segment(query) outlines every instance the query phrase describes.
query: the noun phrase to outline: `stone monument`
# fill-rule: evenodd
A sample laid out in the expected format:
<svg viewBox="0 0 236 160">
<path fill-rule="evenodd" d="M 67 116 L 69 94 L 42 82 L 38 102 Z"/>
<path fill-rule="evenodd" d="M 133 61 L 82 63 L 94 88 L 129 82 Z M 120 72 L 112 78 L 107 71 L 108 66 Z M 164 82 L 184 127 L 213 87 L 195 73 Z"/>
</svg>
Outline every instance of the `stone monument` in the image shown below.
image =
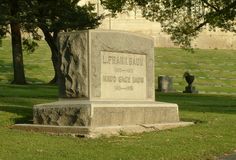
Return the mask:
<svg viewBox="0 0 236 160">
<path fill-rule="evenodd" d="M 192 123 L 179 122 L 179 117 L 177 104 L 159 102 L 155 102 L 154 73 L 154 50 L 153 41 L 151 38 L 132 33 L 115 31 L 88 30 L 84 31 L 67 33 L 60 33 L 58 41 L 58 46 L 61 57 L 59 91 L 59 101 L 51 103 L 35 105 L 33 109 L 33 119 L 34 125 L 31 125 L 31 130 L 42 130 L 46 132 L 71 133 L 88 136 L 97 136 L 103 134 L 107 135 L 112 134 L 118 134 L 122 131 L 127 132 L 139 132 L 164 129 L 169 128 L 188 125 Z"/>
<path fill-rule="evenodd" d="M 168 76 L 158 76 L 158 87 L 157 91 L 159 92 L 163 92 L 165 93 L 170 92 L 174 92 L 175 90 L 173 88 L 173 78 Z"/>
<path fill-rule="evenodd" d="M 194 81 L 195 78 L 193 74 L 192 76 L 189 72 L 185 72 L 183 76 L 188 84 L 188 86 L 186 86 L 184 91 L 182 92 L 185 93 L 198 93 L 198 92 L 195 87 L 195 86 L 192 85 Z"/>
</svg>

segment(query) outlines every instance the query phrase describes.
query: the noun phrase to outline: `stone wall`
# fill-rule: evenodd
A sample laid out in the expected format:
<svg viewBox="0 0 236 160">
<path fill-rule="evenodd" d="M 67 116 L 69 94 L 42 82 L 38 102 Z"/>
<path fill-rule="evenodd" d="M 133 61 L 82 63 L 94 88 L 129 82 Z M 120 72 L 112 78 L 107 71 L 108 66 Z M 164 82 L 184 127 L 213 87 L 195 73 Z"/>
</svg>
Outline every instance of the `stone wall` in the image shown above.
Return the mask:
<svg viewBox="0 0 236 160">
<path fill-rule="evenodd" d="M 177 47 L 171 42 L 170 37 L 170 36 L 162 32 L 161 33 L 161 28 L 159 23 L 155 22 L 151 22 L 146 20 L 142 18 L 141 11 L 137 9 L 135 9 L 132 11 L 121 14 L 118 15 L 117 18 L 113 18 L 109 16 L 106 17 L 99 29 L 122 30 L 128 31 L 145 34 L 153 37 L 154 39 L 154 43 L 156 47 Z M 222 32 L 219 30 L 215 32 L 211 32 L 205 29 L 193 43 L 193 47 L 195 48 L 208 49 L 236 49 L 236 35 L 232 33 L 228 33 Z M 80 5 L 86 4 L 89 1 L 94 4 L 95 4 L 96 8 L 96 12 L 99 14 L 108 14 L 109 12 L 103 9 L 101 5 L 99 0 L 81 0 Z"/>
<path fill-rule="evenodd" d="M 105 19 L 100 27 L 102 29 L 120 30 L 124 30 L 133 32 L 140 33 L 151 36 L 154 38 L 154 43 L 156 47 L 176 47 L 172 42 L 170 39 L 170 36 L 165 33 L 161 32 L 161 28 L 159 23 L 155 22 L 151 22 L 141 18 L 137 19 L 114 18 L 109 18 L 109 17 Z M 213 32 L 206 30 L 204 30 L 193 43 L 192 42 L 194 48 L 209 49 L 236 49 L 236 35 L 232 33 L 228 33 L 219 31 Z"/>
</svg>

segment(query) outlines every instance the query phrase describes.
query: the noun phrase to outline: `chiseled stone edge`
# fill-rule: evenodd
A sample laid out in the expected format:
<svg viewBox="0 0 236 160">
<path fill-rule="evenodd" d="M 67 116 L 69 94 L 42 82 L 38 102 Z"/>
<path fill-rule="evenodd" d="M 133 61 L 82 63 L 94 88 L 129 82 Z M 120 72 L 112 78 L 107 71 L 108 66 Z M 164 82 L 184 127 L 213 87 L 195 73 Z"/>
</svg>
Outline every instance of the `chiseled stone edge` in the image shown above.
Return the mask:
<svg viewBox="0 0 236 160">
<path fill-rule="evenodd" d="M 124 125 L 145 124 L 160 123 L 175 122 L 179 122 L 178 104 L 158 102 L 144 101 L 89 101 L 85 100 L 83 101 L 60 101 L 51 103 L 36 105 L 33 108 L 33 120 L 34 124 L 48 125 L 65 126 L 105 126 Z M 137 120 L 136 116 L 140 116 Z"/>
<path fill-rule="evenodd" d="M 34 124 L 49 125 L 69 126 L 75 126 L 73 125 L 80 126 L 89 126 L 91 122 L 91 109 L 90 105 L 84 104 L 76 105 L 78 104 L 62 104 L 58 103 L 56 106 L 55 103 L 49 104 L 51 103 L 47 104 L 43 104 L 39 105 L 33 107 L 33 120 Z"/>
<path fill-rule="evenodd" d="M 60 61 L 59 88 L 59 95 L 60 97 L 81 98 L 88 98 L 89 96 L 88 76 L 89 72 L 88 65 L 88 31 L 81 31 L 79 32 L 70 32 L 69 34 L 61 33 L 59 34 L 58 39 L 58 45 L 60 56 Z"/>
<path fill-rule="evenodd" d="M 96 138 L 101 136 L 105 136 L 109 137 L 110 136 L 127 134 L 130 135 L 136 133 L 140 133 L 147 132 L 164 130 L 181 127 L 189 126 L 195 124 L 192 122 L 177 122 L 175 123 L 170 123 L 150 124 L 133 125 L 125 126 L 119 126 L 99 127 L 93 127 L 63 126 L 42 125 L 28 124 L 16 124 L 10 127 L 11 129 L 15 129 L 28 131 L 39 132 L 56 134 L 61 135 L 66 135 L 81 136 L 89 138 Z"/>
</svg>

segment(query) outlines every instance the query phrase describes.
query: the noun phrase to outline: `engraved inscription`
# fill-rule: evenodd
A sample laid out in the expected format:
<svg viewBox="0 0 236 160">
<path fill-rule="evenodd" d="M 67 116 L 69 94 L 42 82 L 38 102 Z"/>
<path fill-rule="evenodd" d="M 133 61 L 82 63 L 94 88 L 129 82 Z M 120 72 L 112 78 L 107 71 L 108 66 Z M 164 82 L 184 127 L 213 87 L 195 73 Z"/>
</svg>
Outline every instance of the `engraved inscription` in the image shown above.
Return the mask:
<svg viewBox="0 0 236 160">
<path fill-rule="evenodd" d="M 136 99 L 142 100 L 146 99 L 146 56 L 144 55 L 125 53 L 112 52 L 108 52 L 102 51 L 101 54 L 101 98 L 105 99 L 134 100 L 138 100 Z"/>
</svg>

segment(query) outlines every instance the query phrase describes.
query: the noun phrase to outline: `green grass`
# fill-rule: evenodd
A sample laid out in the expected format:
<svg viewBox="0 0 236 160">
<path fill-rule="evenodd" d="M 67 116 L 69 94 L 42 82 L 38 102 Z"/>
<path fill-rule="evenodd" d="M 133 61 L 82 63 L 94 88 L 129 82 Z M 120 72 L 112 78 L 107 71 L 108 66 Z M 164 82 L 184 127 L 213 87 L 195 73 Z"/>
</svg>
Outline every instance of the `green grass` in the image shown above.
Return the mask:
<svg viewBox="0 0 236 160">
<path fill-rule="evenodd" d="M 3 42 L 3 47 L 0 47 L 0 160 L 38 160 L 42 159 L 59 160 L 75 159 L 88 160 L 92 159 L 105 160 L 117 159 L 118 160 L 146 160 L 150 159 L 157 160 L 208 160 L 236 150 L 236 95 L 193 95 L 177 93 L 169 94 L 157 94 L 156 100 L 162 101 L 178 103 L 180 112 L 181 119 L 185 121 L 194 121 L 196 125 L 188 127 L 169 130 L 165 131 L 136 134 L 131 136 L 91 139 L 74 138 L 69 136 L 53 136 L 45 134 L 8 129 L 14 123 L 32 123 L 32 105 L 55 101 L 57 100 L 57 87 L 53 86 L 36 84 L 34 83 L 46 83 L 52 78 L 53 74 L 49 50 L 44 41 L 40 41 L 40 48 L 33 54 L 24 54 L 25 66 L 27 80 L 33 84 L 23 86 L 13 85 L 9 85 L 12 78 L 12 67 L 9 40 L 5 39 Z M 235 67 L 236 54 L 230 50 L 196 50 L 196 53 L 192 54 L 179 49 L 170 49 L 158 48 L 155 55 L 156 65 L 155 71 L 157 75 L 168 75 L 174 77 L 174 88 L 178 91 L 182 91 L 186 83 L 182 78 L 182 74 L 187 70 L 196 76 L 196 82 L 195 84 L 200 91 L 211 92 L 229 93 L 231 94 L 236 93 L 235 86 L 236 68 Z"/>
<path fill-rule="evenodd" d="M 160 160 L 201 160 L 212 159 L 224 154 L 233 152 L 236 148 L 236 96 L 201 95 L 177 94 L 157 94 L 156 99 L 160 101 L 179 103 L 180 115 L 182 120 L 195 122 L 196 125 L 188 127 L 169 130 L 165 131 L 136 134 L 131 136 L 91 139 L 74 138 L 69 136 L 53 136 L 46 134 L 21 131 L 7 128 L 14 123 L 30 123 L 32 119 L 32 106 L 36 104 L 49 102 L 57 100 L 57 87 L 45 85 L 28 85 L 24 86 L 0 85 L 0 159 L 15 160 L 45 160 L 49 159 L 62 160 L 74 159 L 89 160 L 93 159 L 104 160 L 119 159 L 126 160 L 141 160 L 145 159 Z"/>
<path fill-rule="evenodd" d="M 173 83 L 174 88 L 178 91 L 183 91 L 185 86 L 187 85 L 185 81 L 182 76 L 185 71 L 188 71 L 196 77 L 194 84 L 201 93 L 214 93 L 214 92 L 226 94 L 236 94 L 236 51 L 232 50 L 216 50 L 196 49 L 194 53 L 192 53 L 176 48 L 157 48 L 155 51 L 155 62 L 156 66 L 155 71 L 156 77 L 160 75 L 167 75 L 173 77 L 174 85 Z"/>
<path fill-rule="evenodd" d="M 53 77 L 53 69 L 52 64 L 50 58 L 50 51 L 45 41 L 39 41 L 39 46 L 33 54 L 29 54 L 25 53 L 23 54 L 24 58 L 25 70 L 26 78 L 28 83 L 46 83 L 50 81 Z M 12 68 L 12 62 L 11 47 L 9 39 L 3 39 L 3 43 L 1 48 L 0 46 L 0 83 L 10 83 L 12 80 L 12 75 L 13 71 Z"/>
<path fill-rule="evenodd" d="M 178 92 L 182 92 L 187 84 L 186 83 L 182 76 L 185 71 L 188 71 L 196 77 L 194 84 L 196 86 L 200 93 L 209 93 L 232 94 L 236 94 L 236 54 L 234 50 L 216 50 L 196 49 L 194 53 L 190 53 L 178 48 L 155 48 L 155 76 L 166 75 L 173 77 L 173 86 Z M 29 83 L 39 84 L 48 82 L 52 79 L 53 75 L 53 70 L 52 65 L 50 59 L 50 51 L 45 41 L 39 41 L 39 47 L 34 54 L 30 54 L 24 53 L 24 59 L 26 78 Z M 0 83 L 10 83 L 12 79 L 12 65 L 11 48 L 9 39 L 3 39 L 3 44 L 0 48 Z M 157 88 L 157 82 L 156 85 Z"/>
</svg>

